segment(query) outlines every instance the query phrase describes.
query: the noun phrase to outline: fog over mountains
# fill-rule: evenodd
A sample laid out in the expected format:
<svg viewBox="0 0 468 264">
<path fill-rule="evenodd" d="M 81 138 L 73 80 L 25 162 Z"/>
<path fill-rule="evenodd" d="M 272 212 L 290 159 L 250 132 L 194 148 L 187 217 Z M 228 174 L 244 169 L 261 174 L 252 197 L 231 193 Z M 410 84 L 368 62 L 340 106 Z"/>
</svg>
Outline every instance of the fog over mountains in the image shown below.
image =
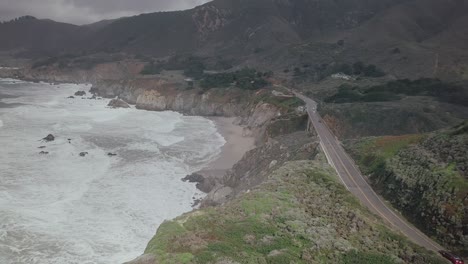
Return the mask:
<svg viewBox="0 0 468 264">
<path fill-rule="evenodd" d="M 26 15 L 31 15 L 40 18 L 47 18 L 62 22 L 77 24 L 88 24 L 107 19 L 113 19 L 126 16 L 130 16 L 142 13 L 148 13 L 158 11 L 182 10 L 192 8 L 198 5 L 208 2 L 208 0 L 174 0 L 170 1 L 160 0 L 112 1 L 114 0 L 70 0 L 66 1 L 60 0 L 44 0 L 40 1 L 28 0 L 5 0 L 0 3 L 0 19 L 5 21 Z"/>
</svg>

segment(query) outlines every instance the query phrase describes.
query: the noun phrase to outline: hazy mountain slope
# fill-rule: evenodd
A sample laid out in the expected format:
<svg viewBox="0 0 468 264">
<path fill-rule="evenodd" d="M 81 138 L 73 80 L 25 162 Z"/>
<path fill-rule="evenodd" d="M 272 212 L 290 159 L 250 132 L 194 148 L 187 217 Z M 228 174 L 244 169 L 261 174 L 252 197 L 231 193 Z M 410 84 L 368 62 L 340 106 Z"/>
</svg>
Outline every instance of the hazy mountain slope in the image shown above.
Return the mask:
<svg viewBox="0 0 468 264">
<path fill-rule="evenodd" d="M 467 43 L 468 39 L 459 36 L 466 36 L 468 29 L 462 26 L 468 13 L 468 2 L 464 0 L 414 0 L 389 8 L 350 33 L 346 40 L 350 45 L 343 53 L 343 58 L 361 58 L 365 61 L 369 61 L 378 65 L 398 76 L 408 77 L 407 71 L 420 76 L 430 76 L 434 74 L 448 77 L 455 69 L 448 67 L 456 61 L 463 61 L 462 65 L 466 65 L 466 59 L 462 59 L 468 54 L 462 47 Z"/>
<path fill-rule="evenodd" d="M 0 51 L 9 51 L 26 52 L 30 55 L 40 55 L 55 54 L 66 50 L 78 43 L 84 38 L 87 32 L 86 28 L 64 23 L 60 23 L 50 20 L 40 20 L 33 17 L 23 17 L 16 20 L 0 24 L 0 34 L 1 38 L 0 45 Z"/>
<path fill-rule="evenodd" d="M 294 67 L 306 63 L 315 66 L 334 63 L 362 61 L 375 64 L 397 78 L 416 77 L 468 78 L 468 51 L 464 48 L 468 43 L 468 0 L 384 0 L 378 1 L 354 0 L 216 0 L 187 11 L 151 13 L 109 21 L 105 21 L 81 27 L 44 20 L 29 20 L 0 25 L 0 36 L 14 36 L 0 45 L 0 50 L 14 50 L 23 49 L 46 55 L 50 53 L 71 53 L 122 52 L 162 57 L 183 53 L 211 57 L 221 57 L 231 60 L 236 64 L 252 65 L 282 71 L 286 66 Z"/>
</svg>

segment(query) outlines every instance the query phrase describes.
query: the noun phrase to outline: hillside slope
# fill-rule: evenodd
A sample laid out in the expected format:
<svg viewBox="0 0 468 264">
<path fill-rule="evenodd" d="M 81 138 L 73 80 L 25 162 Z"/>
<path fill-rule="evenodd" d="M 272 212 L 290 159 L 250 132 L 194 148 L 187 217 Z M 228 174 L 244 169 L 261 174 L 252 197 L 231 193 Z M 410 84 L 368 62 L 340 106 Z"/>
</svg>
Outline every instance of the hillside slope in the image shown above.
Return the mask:
<svg viewBox="0 0 468 264">
<path fill-rule="evenodd" d="M 344 263 L 371 263 L 376 264 L 411 263 L 446 263 L 436 255 L 416 246 L 400 235 L 382 225 L 378 219 L 359 204 L 355 198 L 340 184 L 330 168 L 313 161 L 296 161 L 285 164 L 270 174 L 266 182 L 222 206 L 194 211 L 162 224 L 157 233 L 145 250 L 146 255 L 131 263 Z"/>
<path fill-rule="evenodd" d="M 360 0 L 342 1 L 320 0 L 244 0 L 240 1 L 226 0 L 216 0 L 190 10 L 145 14 L 79 27 L 46 20 L 30 20 L 0 25 L 0 36 L 14 36 L 0 46 L 0 50 L 7 51 L 22 49 L 45 55 L 65 53 L 90 54 L 99 52 L 140 54 L 158 57 L 164 57 L 176 54 L 194 54 L 205 57 L 222 57 L 236 64 L 254 65 L 279 71 L 287 67 L 295 67 L 305 63 L 311 64 L 312 68 L 327 64 L 362 61 L 375 64 L 390 74 L 400 77 L 423 77 L 464 78 L 468 76 L 468 54 L 466 50 L 468 30 L 464 25 L 468 16 L 468 0 L 392 0 L 372 1 Z"/>
<path fill-rule="evenodd" d="M 18 55 L 29 57 L 39 57 L 58 54 L 62 52 L 66 52 L 72 48 L 78 48 L 88 32 L 87 28 L 64 23 L 55 22 L 51 20 L 39 19 L 29 16 L 25 16 L 9 22 L 0 23 L 0 35 L 2 40 L 0 42 L 0 51 L 8 51 Z"/>
<path fill-rule="evenodd" d="M 467 150 L 468 142 L 468 122 L 464 123 L 454 128 L 426 135 L 410 135 L 406 136 L 370 138 L 348 142 L 347 147 L 360 165 L 363 172 L 369 175 L 369 180 L 373 186 L 397 208 L 422 230 L 434 237 L 445 246 L 468 256 L 468 154 Z"/>
</svg>

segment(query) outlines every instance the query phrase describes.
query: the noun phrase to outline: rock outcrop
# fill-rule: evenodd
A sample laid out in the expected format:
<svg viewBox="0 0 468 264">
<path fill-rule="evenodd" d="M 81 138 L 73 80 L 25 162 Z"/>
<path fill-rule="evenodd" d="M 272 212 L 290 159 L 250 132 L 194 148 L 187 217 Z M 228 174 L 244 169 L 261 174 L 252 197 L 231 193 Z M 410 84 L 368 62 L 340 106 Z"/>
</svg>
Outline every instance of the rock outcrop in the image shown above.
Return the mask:
<svg viewBox="0 0 468 264">
<path fill-rule="evenodd" d="M 229 170 L 221 181 L 217 182 L 214 188 L 202 202 L 202 207 L 222 204 L 245 192 L 257 186 L 265 181 L 270 173 L 281 166 L 286 162 L 290 161 L 299 160 L 314 159 L 318 152 L 318 141 L 305 132 L 297 132 L 290 134 L 270 139 L 264 144 L 255 149 L 250 151 L 230 170 Z"/>
<path fill-rule="evenodd" d="M 192 173 L 194 174 L 188 175 L 181 180 L 185 182 L 196 183 L 196 188 L 205 193 L 209 193 L 214 188 L 216 184 L 215 179 L 203 176 L 203 175 L 196 173 Z"/>
<path fill-rule="evenodd" d="M 190 115 L 211 116 L 222 116 L 231 117 L 240 116 L 247 107 L 249 102 L 248 98 L 252 95 L 252 91 L 244 91 L 236 88 L 222 89 L 213 89 L 205 92 L 197 89 L 186 90 L 183 83 L 168 82 L 167 80 L 155 78 L 149 79 L 141 78 L 143 79 L 135 79 L 119 81 L 108 80 L 99 82 L 92 87 L 91 92 L 106 98 L 113 98 L 117 97 L 131 104 L 135 104 L 138 109 L 157 111 L 171 110 Z"/>
<path fill-rule="evenodd" d="M 204 90 L 198 89 L 186 89 L 185 84 L 171 81 L 161 78 L 140 78 L 134 79 L 117 81 L 111 80 L 100 81 L 91 88 L 90 93 L 107 98 L 119 98 L 130 104 L 135 104 L 137 109 L 156 111 L 176 111 L 187 115 L 237 117 L 237 124 L 246 127 L 246 133 L 256 138 L 258 143 L 267 140 L 267 128 L 277 119 L 290 120 L 304 115 L 296 112 L 296 107 L 286 107 L 281 105 L 279 97 L 275 96 L 270 89 L 265 89 L 254 91 L 235 88 L 224 88 Z M 290 132 L 294 132 L 301 123 L 305 123 L 306 119 L 299 119 Z M 285 133 L 288 129 L 282 129 Z"/>
<path fill-rule="evenodd" d="M 84 91 L 78 91 L 73 95 L 78 96 L 85 96 L 86 94 L 86 92 Z"/>
<path fill-rule="evenodd" d="M 43 141 L 50 142 L 54 141 L 55 140 L 55 136 L 51 134 L 47 135 L 44 139 L 43 137 Z"/>
<path fill-rule="evenodd" d="M 116 109 L 117 108 L 130 108 L 130 105 L 124 101 L 120 99 L 113 99 L 109 102 L 108 107 Z"/>
</svg>

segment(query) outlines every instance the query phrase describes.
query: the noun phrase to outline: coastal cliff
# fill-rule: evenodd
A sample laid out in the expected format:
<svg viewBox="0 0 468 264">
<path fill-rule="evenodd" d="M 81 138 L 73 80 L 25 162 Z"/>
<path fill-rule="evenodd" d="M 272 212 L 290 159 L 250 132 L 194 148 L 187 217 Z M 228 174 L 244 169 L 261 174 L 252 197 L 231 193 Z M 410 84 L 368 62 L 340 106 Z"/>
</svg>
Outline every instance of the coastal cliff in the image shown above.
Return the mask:
<svg viewBox="0 0 468 264">
<path fill-rule="evenodd" d="M 415 245 L 383 225 L 344 190 L 320 153 L 318 141 L 313 133 L 304 132 L 307 118 L 301 107 L 291 103 L 291 98 L 275 95 L 270 88 L 251 91 L 234 88 L 200 89 L 189 89 L 182 83 L 176 83 L 161 79 L 141 79 L 115 81 L 111 80 L 99 82 L 93 86 L 92 92 L 98 95 L 111 98 L 117 97 L 145 110 L 159 111 L 170 110 L 192 115 L 237 117 L 237 123 L 245 127 L 246 134 L 256 137 L 258 147 L 246 153 L 243 158 L 222 176 L 207 180 L 212 184 L 205 190 L 209 193 L 201 202 L 201 209 L 195 210 L 160 226 L 154 238 L 149 242 L 144 255 L 129 263 L 135 264 L 174 263 L 288 263 L 292 262 L 301 263 L 443 263 L 439 257 Z"/>
<path fill-rule="evenodd" d="M 453 128 L 428 134 L 422 134 L 368 138 L 348 142 L 347 147 L 351 154 L 355 157 L 363 171 L 369 175 L 369 181 L 380 194 L 386 198 L 409 219 L 428 234 L 436 238 L 444 246 L 463 255 L 468 255 L 468 156 L 466 145 L 468 145 L 468 123 L 465 122 Z"/>
<path fill-rule="evenodd" d="M 185 82 L 172 81 L 164 78 L 137 78 L 125 80 L 102 80 L 93 85 L 91 92 L 102 97 L 111 98 L 117 97 L 133 105 L 138 109 L 154 111 L 174 111 L 189 115 L 211 117 L 209 116 L 237 117 L 236 124 L 245 126 L 245 134 L 254 137 L 258 143 L 265 141 L 268 137 L 292 132 L 304 128 L 307 120 L 305 111 L 300 107 L 304 104 L 295 98 L 274 94 L 271 89 L 245 90 L 233 87 L 227 88 L 215 88 L 211 89 L 189 88 Z"/>
<path fill-rule="evenodd" d="M 305 131 L 307 116 L 297 99 L 274 92 L 270 87 L 253 91 L 234 88 L 215 88 L 211 89 L 189 88 L 186 83 L 165 78 L 132 78 L 124 80 L 98 80 L 90 91 L 96 95 L 111 98 L 118 98 L 143 110 L 160 111 L 170 110 L 192 115 L 237 117 L 236 123 L 245 127 L 245 134 L 256 138 L 257 148 L 250 151 L 230 170 L 221 177 L 214 179 L 214 185 L 201 203 L 201 208 L 161 225 L 153 239 L 149 243 L 144 255 L 131 263 L 139 264 L 150 263 L 291 263 L 443 263 L 436 255 L 418 247 L 392 230 L 385 227 L 339 184 L 336 176 L 320 153 L 318 141 L 315 135 Z"/>
</svg>

